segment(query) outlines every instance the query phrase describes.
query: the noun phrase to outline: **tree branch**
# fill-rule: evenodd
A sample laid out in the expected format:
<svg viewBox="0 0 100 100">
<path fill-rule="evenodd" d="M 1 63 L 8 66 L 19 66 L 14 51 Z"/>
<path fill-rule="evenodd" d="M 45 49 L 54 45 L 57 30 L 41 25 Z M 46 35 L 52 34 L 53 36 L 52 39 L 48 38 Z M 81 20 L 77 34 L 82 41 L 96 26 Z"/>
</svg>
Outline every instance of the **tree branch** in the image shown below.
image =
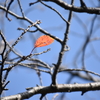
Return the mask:
<svg viewBox="0 0 100 100">
<path fill-rule="evenodd" d="M 67 10 L 71 10 L 75 12 L 83 13 L 96 14 L 100 14 L 100 8 L 90 7 L 88 7 L 84 9 L 83 7 L 79 7 L 73 6 L 69 4 L 68 4 L 62 0 L 44 0 L 42 1 L 47 1 L 45 2 L 50 1 L 56 3 L 58 5 L 63 8 Z"/>
<path fill-rule="evenodd" d="M 48 35 L 53 38 L 61 44 L 62 44 L 62 40 L 57 37 L 55 37 L 55 36 L 50 34 L 50 33 L 43 29 L 38 25 L 34 25 L 34 27 L 35 27 L 41 32 L 47 35 Z M 9 11 L 7 12 L 16 18 L 22 20 L 24 20 L 30 23 L 31 24 L 35 23 L 26 17 L 23 17 L 19 16 L 11 11 L 7 10 Z M 0 9 L 4 10 L 6 13 L 7 11 L 6 7 L 0 6 Z"/>
<path fill-rule="evenodd" d="M 69 23 L 67 23 L 66 21 L 66 28 L 65 32 L 64 36 L 65 34 L 63 41 L 60 53 L 59 54 L 58 60 L 56 66 L 55 64 L 55 68 L 52 78 L 52 84 L 56 84 L 56 76 L 59 68 L 62 62 L 62 57 L 63 59 L 64 54 L 66 51 L 66 47 L 69 47 L 65 44 L 67 44 L 68 36 L 70 28 L 70 24 L 69 24 L 71 22 L 72 16 L 72 11 L 70 11 L 69 14 L 68 21 Z M 72 0 L 71 5 L 73 5 L 74 1 L 75 0 Z"/>
<path fill-rule="evenodd" d="M 14 95 L 9 96 L 0 98 L 0 100 L 16 100 L 17 99 L 18 100 L 27 99 L 33 96 L 33 95 L 40 94 L 57 93 L 55 92 L 70 92 L 68 93 L 73 92 L 79 91 L 83 93 L 82 94 L 88 91 L 91 91 L 100 90 L 100 82 L 96 82 L 94 83 L 80 84 L 61 84 L 50 86 L 45 86 L 47 87 L 43 86 L 40 86 L 32 88 L 29 90 L 25 92 Z"/>
</svg>

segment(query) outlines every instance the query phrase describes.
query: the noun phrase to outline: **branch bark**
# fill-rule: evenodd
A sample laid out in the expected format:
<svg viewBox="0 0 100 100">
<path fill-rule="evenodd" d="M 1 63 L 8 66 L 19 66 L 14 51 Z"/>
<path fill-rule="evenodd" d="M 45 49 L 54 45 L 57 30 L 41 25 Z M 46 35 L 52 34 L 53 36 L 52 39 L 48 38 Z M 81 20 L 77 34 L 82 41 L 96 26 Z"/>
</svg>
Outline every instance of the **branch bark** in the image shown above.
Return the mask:
<svg viewBox="0 0 100 100">
<path fill-rule="evenodd" d="M 42 0 L 48 2 L 49 1 L 55 3 L 61 7 L 67 10 L 71 10 L 75 12 L 83 13 L 96 14 L 100 14 L 100 8 L 91 7 L 87 7 L 85 8 L 81 7 L 81 4 L 80 7 L 73 6 L 69 4 L 62 0 Z"/>
<path fill-rule="evenodd" d="M 46 94 L 50 93 L 63 92 L 70 92 L 68 93 L 73 92 L 79 91 L 82 92 L 82 96 L 85 92 L 90 91 L 100 90 L 100 82 L 94 82 L 94 83 L 80 84 L 76 83 L 78 84 L 60 84 L 49 86 L 44 87 L 46 86 L 40 86 L 32 88 L 29 90 L 25 92 L 14 95 L 9 96 L 1 98 L 0 99 L 1 100 L 17 100 L 15 99 L 19 100 L 23 99 L 27 99 L 34 95 L 39 94 Z"/>
</svg>

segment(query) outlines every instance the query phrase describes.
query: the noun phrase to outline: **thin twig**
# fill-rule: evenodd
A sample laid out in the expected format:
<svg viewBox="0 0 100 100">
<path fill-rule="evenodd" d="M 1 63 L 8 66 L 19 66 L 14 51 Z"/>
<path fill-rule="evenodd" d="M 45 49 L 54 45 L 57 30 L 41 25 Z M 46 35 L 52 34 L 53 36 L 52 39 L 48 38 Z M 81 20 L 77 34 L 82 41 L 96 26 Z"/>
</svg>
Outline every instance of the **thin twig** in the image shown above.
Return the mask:
<svg viewBox="0 0 100 100">
<path fill-rule="evenodd" d="M 36 48 L 33 48 L 30 54 L 33 56 L 38 55 L 45 53 L 46 53 L 51 50 L 50 49 L 50 48 L 45 51 L 38 53 L 32 54 L 32 51 Z"/>
<path fill-rule="evenodd" d="M 85 8 L 86 10 L 87 7 L 85 3 L 84 4 L 83 0 L 80 0 L 81 7 Z"/>
<path fill-rule="evenodd" d="M 38 29 L 34 29 L 36 30 L 30 30 L 26 31 L 29 32 L 33 33 L 38 31 Z M 26 29 L 22 28 L 18 27 L 20 28 L 17 28 L 17 30 L 23 30 L 24 31 Z"/>
<path fill-rule="evenodd" d="M 90 73 L 96 75 L 100 77 L 100 74 L 87 70 L 83 69 L 59 69 L 58 73 L 59 72 L 68 71 L 85 71 L 83 72 Z"/>
<path fill-rule="evenodd" d="M 57 98 L 59 94 L 55 94 L 52 99 L 52 100 L 56 100 L 56 98 Z"/>
<path fill-rule="evenodd" d="M 85 42 L 82 49 L 83 49 L 82 56 L 82 65 L 85 70 L 85 62 L 84 64 L 85 60 L 85 54 L 86 48 L 88 44 L 92 34 L 93 34 L 93 28 L 95 21 L 97 17 L 97 16 L 96 14 L 93 18 L 90 29 L 89 35 L 87 35 Z"/>
<path fill-rule="evenodd" d="M 42 61 L 38 59 L 34 58 L 27 59 L 30 61 L 36 61 L 42 64 L 48 68 L 48 69 L 52 69 L 51 68 L 49 65 Z"/>
<path fill-rule="evenodd" d="M 18 66 L 23 66 L 24 68 L 24 66 L 31 69 L 37 69 L 33 66 L 38 66 L 39 68 L 43 68 L 50 69 L 45 65 L 42 64 L 38 62 L 36 63 L 18 63 Z M 12 65 L 16 63 L 17 62 L 11 62 L 5 61 L 5 65 L 9 64 Z M 3 71 L 5 71 L 9 69 L 9 66 L 8 68 L 4 68 Z M 1 62 L 1 61 L 0 60 L 0 62 Z"/>
<path fill-rule="evenodd" d="M 16 66 L 21 62 L 27 60 L 27 59 L 31 61 L 33 60 L 34 61 L 31 57 L 35 55 L 39 55 L 47 52 L 49 50 L 45 50 L 47 51 L 44 51 L 40 53 L 34 54 L 30 54 L 26 56 L 23 56 L 22 58 L 12 65 L 7 68 L 10 69 L 11 69 Z M 42 62 L 41 63 L 45 65 L 47 65 Z M 50 67 L 48 65 L 47 67 L 50 69 Z M 30 58 L 32 59 L 29 59 Z"/>
<path fill-rule="evenodd" d="M 27 29 L 23 30 L 25 31 L 23 32 L 22 33 L 15 42 L 12 46 L 13 47 L 17 44 L 22 37 L 29 29 L 37 24 L 40 24 L 41 23 L 39 19 L 38 21 L 37 21 L 29 26 L 28 25 Z"/>
<path fill-rule="evenodd" d="M 21 5 L 20 0 L 17 0 L 21 11 L 23 17 L 25 17 L 23 10 Z"/>
<path fill-rule="evenodd" d="M 5 0 L 4 7 L 6 7 L 6 3 L 7 5 L 8 0 Z"/>
<path fill-rule="evenodd" d="M 29 6 L 33 5 L 39 2 L 41 0 L 37 0 L 37 1 L 30 3 L 29 2 Z"/>
<path fill-rule="evenodd" d="M 20 57 L 22 57 L 22 55 L 21 55 L 13 49 L 7 41 L 3 34 L 1 32 L 0 36 L 1 34 L 1 38 L 2 36 L 5 41 L 7 45 L 10 49 L 10 50 Z M 6 56 L 5 55 L 5 57 L 6 57 Z"/>
<path fill-rule="evenodd" d="M 36 22 L 27 27 L 28 28 L 23 31 L 25 32 L 22 32 L 22 33 L 13 44 L 11 48 L 6 52 L 6 57 L 7 57 L 11 50 L 21 39 L 24 34 L 33 26 L 40 23 L 40 21 L 36 21 Z"/>
<path fill-rule="evenodd" d="M 35 27 L 41 32 L 47 35 L 48 35 L 53 38 L 61 44 L 62 44 L 62 40 L 59 38 L 55 36 L 43 29 L 38 25 L 34 25 L 34 27 Z M 33 21 L 32 21 L 26 17 L 24 18 L 20 16 L 19 16 L 11 11 L 8 11 L 8 13 L 15 17 L 15 18 L 27 21 L 28 22 L 31 24 L 33 24 Z M 0 9 L 5 10 L 3 11 L 7 11 L 7 9 L 5 7 L 1 6 L 0 5 Z"/>
<path fill-rule="evenodd" d="M 11 0 L 9 4 L 8 5 L 6 14 L 6 18 L 10 21 L 12 20 L 8 17 L 8 11 L 10 7 L 14 0 Z"/>
<path fill-rule="evenodd" d="M 39 1 L 45 6 L 49 8 L 55 12 L 61 17 L 63 21 L 69 24 L 69 22 L 60 14 L 61 13 L 57 11 L 57 10 L 50 6 L 42 2 L 42 0 Z"/>
</svg>

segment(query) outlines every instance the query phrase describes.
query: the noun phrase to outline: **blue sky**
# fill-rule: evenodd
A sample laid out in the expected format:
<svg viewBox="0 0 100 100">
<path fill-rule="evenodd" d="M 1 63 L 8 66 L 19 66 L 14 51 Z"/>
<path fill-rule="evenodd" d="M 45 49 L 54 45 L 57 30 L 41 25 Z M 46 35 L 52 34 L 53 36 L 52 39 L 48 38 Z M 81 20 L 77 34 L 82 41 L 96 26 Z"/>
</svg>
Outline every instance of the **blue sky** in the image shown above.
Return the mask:
<svg viewBox="0 0 100 100">
<path fill-rule="evenodd" d="M 69 68 L 76 68 L 73 64 L 73 59 L 78 59 L 77 64 L 78 68 L 82 68 L 81 57 L 81 53 L 79 57 L 77 56 L 79 55 L 76 56 L 77 51 L 81 48 L 85 41 L 86 35 L 89 34 L 91 23 L 91 21 L 94 15 L 95 14 L 91 15 L 84 13 L 79 13 L 73 12 L 73 17 L 71 23 L 69 35 L 68 46 L 70 47 L 70 51 L 66 52 L 63 59 L 62 66 L 65 66 Z M 34 5 L 30 7 L 29 4 L 30 2 L 34 2 L 34 0 L 21 0 L 22 6 L 26 16 L 34 22 L 37 20 L 41 21 L 40 27 L 46 30 L 53 35 L 60 38 L 61 39 L 63 39 L 66 26 L 64 21 L 53 11 L 45 7 L 39 3 Z M 26 87 L 35 87 L 37 84 L 40 85 L 39 79 L 35 71 L 31 69 L 26 68 L 17 66 L 10 73 L 8 79 L 10 82 L 7 87 L 10 90 L 6 92 L 5 91 L 3 95 L 11 95 L 19 93 L 24 92 Z M 86 49 L 86 58 L 85 63 L 87 70 L 90 70 L 95 72 L 100 73 L 100 67 L 99 69 L 100 63 L 100 41 L 94 41 L 90 43 L 89 43 Z M 23 32 L 16 29 L 19 27 L 21 27 L 26 29 L 30 24 L 28 22 L 19 20 L 10 15 L 8 15 L 12 20 L 10 23 L 5 17 L 4 20 L 4 31 L 6 39 L 10 42 L 14 42 L 20 35 Z M 45 47 L 37 48 L 33 53 L 38 52 L 36 53 L 41 52 L 46 50 L 50 48 L 52 49 L 48 52 L 41 55 L 35 56 L 35 58 L 37 58 L 51 65 L 57 62 L 58 57 L 61 47 L 60 43 L 56 41 L 54 41 L 54 43 L 50 45 Z M 43 34 L 38 31 L 35 33 L 31 33 L 27 32 L 21 40 L 15 47 L 15 48 L 20 54 L 24 55 L 28 55 L 31 51 L 34 46 L 34 43 L 37 38 Z M 81 97 L 81 92 L 66 93 L 66 96 L 68 100 L 78 99 L 83 100 L 99 100 L 100 96 L 99 98 L 100 92 L 98 91 L 88 92 L 82 96 Z M 68 11 L 67 11 L 53 3 L 47 2 L 47 4 L 51 6 L 57 10 L 67 19 L 68 17 Z M 51 77 L 49 74 L 41 73 L 42 80 L 43 82 L 43 86 L 47 86 L 51 84 Z M 66 81 L 70 76 L 69 74 L 65 73 L 59 73 L 57 77 L 58 83 L 65 83 Z M 11 10 L 21 16 L 21 14 L 16 1 L 15 0 L 11 6 Z M 100 37 L 99 30 L 100 25 L 96 19 L 95 25 L 99 25 L 98 26 L 97 30 L 95 26 L 96 32 L 94 29 L 93 33 L 92 38 L 96 37 Z M 75 82 L 80 83 L 87 83 L 90 81 L 85 81 L 76 77 L 70 82 L 73 83 Z M 98 2 L 95 0 L 95 5 L 92 5 L 92 1 L 90 0 L 84 0 L 85 3 L 86 1 L 86 5 L 90 7 L 97 6 Z M 51 100 L 54 95 L 55 94 L 47 94 L 48 100 Z M 33 97 L 28 100 L 38 99 L 41 95 L 37 95 Z M 79 17 L 82 22 L 83 23 L 85 28 L 78 22 L 77 17 Z M 79 6 L 80 5 L 79 0 L 75 0 L 75 6 Z M 12 53 L 11 52 L 10 58 L 17 56 Z M 94 49 L 95 52 L 96 50 L 96 55 L 92 55 Z M 69 0 L 65 0 L 69 3 L 71 1 Z M 31 28 L 31 30 L 35 29 L 36 28 Z M 87 31 L 85 30 L 87 27 Z M 98 55 L 98 57 L 95 56 Z M 78 58 L 74 58 L 76 57 L 78 57 Z M 99 15 L 98 18 L 99 20 Z"/>
</svg>

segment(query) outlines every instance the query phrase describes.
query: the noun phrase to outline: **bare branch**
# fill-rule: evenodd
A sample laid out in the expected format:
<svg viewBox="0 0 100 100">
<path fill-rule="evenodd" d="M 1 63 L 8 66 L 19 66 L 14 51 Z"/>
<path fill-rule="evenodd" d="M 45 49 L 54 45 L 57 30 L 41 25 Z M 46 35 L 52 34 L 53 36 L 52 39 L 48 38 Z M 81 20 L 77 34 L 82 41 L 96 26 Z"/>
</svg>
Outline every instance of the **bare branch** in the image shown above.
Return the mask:
<svg viewBox="0 0 100 100">
<path fill-rule="evenodd" d="M 52 78 L 52 84 L 56 84 L 56 78 L 57 72 L 62 62 L 62 60 L 63 56 L 66 51 L 66 46 L 67 48 L 66 44 L 68 39 L 68 35 L 70 26 L 70 24 L 68 24 L 71 22 L 72 16 L 72 11 L 70 11 L 68 21 L 69 23 L 68 23 L 66 23 L 66 27 L 65 34 L 62 45 L 61 51 L 60 51 L 58 60 L 56 65 L 55 66 L 54 72 Z M 74 0 L 72 0 L 71 5 L 73 5 Z"/>
<path fill-rule="evenodd" d="M 100 74 L 87 70 L 83 69 L 59 69 L 59 72 L 66 71 L 82 71 L 96 75 L 100 77 Z"/>
<path fill-rule="evenodd" d="M 6 14 L 6 18 L 10 21 L 12 20 L 8 17 L 8 11 L 10 7 L 14 0 L 11 0 L 9 4 L 8 5 Z"/>
<path fill-rule="evenodd" d="M 1 98 L 1 100 L 12 100 L 21 99 L 19 100 L 23 99 L 27 99 L 37 94 L 44 94 L 49 93 L 64 92 L 74 92 L 79 91 L 83 93 L 87 92 L 88 91 L 100 90 L 100 82 L 94 82 L 94 83 L 80 84 L 59 84 L 51 86 L 47 86 L 47 87 L 42 86 L 34 87 L 33 89 L 29 89 L 28 91 L 14 95 Z"/>
<path fill-rule="evenodd" d="M 53 38 L 61 44 L 62 44 L 62 40 L 57 37 L 53 36 L 55 35 L 50 35 L 52 34 L 43 29 L 39 26 L 38 25 L 34 25 L 34 27 L 35 27 L 41 32 L 47 35 L 48 35 Z M 27 21 L 28 22 L 31 24 L 35 23 L 26 17 L 22 18 L 24 17 L 19 16 L 16 14 L 8 10 L 8 13 L 15 17 L 15 18 Z M 3 11 L 7 11 L 7 9 L 5 7 L 1 6 L 0 5 L 0 9 L 5 10 Z"/>
<path fill-rule="evenodd" d="M 55 9 L 52 7 L 47 5 L 41 1 L 40 1 L 43 5 L 51 9 L 57 13 L 62 19 L 63 21 L 69 24 L 71 24 L 59 13 L 61 12 L 59 12 Z"/>
<path fill-rule="evenodd" d="M 67 10 L 71 10 L 75 12 L 83 13 L 96 14 L 100 14 L 100 8 L 97 8 L 93 7 L 95 8 L 87 7 L 85 10 L 83 7 L 79 7 L 73 6 L 69 4 L 68 4 L 62 0 L 42 0 L 47 2 L 50 1 L 56 3 L 58 5 L 63 8 Z"/>
<path fill-rule="evenodd" d="M 0 34 L 2 38 L 2 39 L 4 42 L 4 47 L 2 53 L 0 54 L 1 56 L 2 62 L 0 64 L 1 65 L 0 70 L 0 93 L 1 95 L 5 87 L 4 85 L 3 78 L 3 73 L 4 63 L 6 59 L 5 58 L 5 51 L 7 46 L 4 36 L 3 38 L 3 34 L 0 29 Z"/>
<path fill-rule="evenodd" d="M 20 0 L 17 0 L 21 11 L 23 17 L 25 17 L 23 10 L 21 5 Z"/>
</svg>

